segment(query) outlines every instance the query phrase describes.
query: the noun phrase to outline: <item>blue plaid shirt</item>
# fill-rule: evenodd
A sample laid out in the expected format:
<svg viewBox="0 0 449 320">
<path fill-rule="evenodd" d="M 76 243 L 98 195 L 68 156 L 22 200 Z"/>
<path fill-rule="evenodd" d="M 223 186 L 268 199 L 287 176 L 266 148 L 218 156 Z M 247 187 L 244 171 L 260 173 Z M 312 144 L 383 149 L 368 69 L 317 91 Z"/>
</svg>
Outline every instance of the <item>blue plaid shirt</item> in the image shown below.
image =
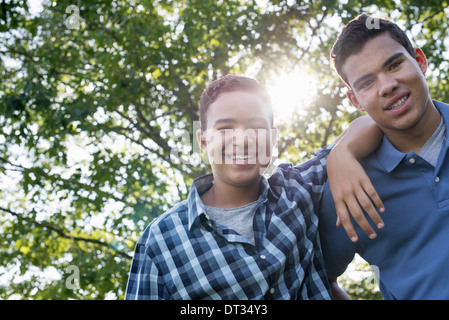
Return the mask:
<svg viewBox="0 0 449 320">
<path fill-rule="evenodd" d="M 191 188 L 188 198 L 152 222 L 137 243 L 129 277 L 125 299 L 309 299 L 331 299 L 319 241 L 317 212 L 327 176 L 325 166 L 330 147 L 319 151 L 316 157 L 296 167 L 289 164 L 281 164 L 269 179 L 262 177 L 261 188 L 253 224 L 254 228 L 255 245 L 245 238 L 226 226 L 216 223 L 207 216 L 200 195 L 212 186 L 213 176 L 209 174 L 196 179 Z"/>
</svg>

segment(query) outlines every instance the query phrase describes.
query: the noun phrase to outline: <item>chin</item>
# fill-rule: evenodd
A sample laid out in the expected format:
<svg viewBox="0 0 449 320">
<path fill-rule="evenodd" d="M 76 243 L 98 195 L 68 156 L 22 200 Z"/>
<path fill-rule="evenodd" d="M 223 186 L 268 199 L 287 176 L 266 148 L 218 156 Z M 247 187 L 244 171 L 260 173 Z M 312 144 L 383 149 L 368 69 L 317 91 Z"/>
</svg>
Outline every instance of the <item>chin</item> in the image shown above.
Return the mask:
<svg viewBox="0 0 449 320">
<path fill-rule="evenodd" d="M 260 172 L 258 172 L 253 175 L 249 176 L 245 175 L 246 176 L 239 176 L 231 178 L 230 180 L 232 180 L 234 186 L 244 187 L 246 186 L 250 186 L 258 182 L 261 176 L 259 173 Z"/>
</svg>

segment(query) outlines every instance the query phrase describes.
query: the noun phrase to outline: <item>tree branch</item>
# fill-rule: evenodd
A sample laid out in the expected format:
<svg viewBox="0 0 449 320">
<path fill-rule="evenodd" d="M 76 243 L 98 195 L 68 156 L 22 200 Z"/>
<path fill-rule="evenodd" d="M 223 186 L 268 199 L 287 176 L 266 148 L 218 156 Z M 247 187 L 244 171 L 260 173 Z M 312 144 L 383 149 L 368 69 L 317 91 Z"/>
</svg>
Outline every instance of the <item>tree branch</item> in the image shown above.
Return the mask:
<svg viewBox="0 0 449 320">
<path fill-rule="evenodd" d="M 96 239 L 86 238 L 84 237 L 74 236 L 68 233 L 61 229 L 55 227 L 47 223 L 39 222 L 32 219 L 24 216 L 11 210 L 1 207 L 0 206 L 0 210 L 1 210 L 17 217 L 23 219 L 32 223 L 40 227 L 45 228 L 54 232 L 55 232 L 64 238 L 70 239 L 76 242 L 81 241 L 98 245 L 105 247 L 111 248 L 109 243 Z M 131 259 L 132 257 L 125 252 L 114 250 L 118 254 L 126 258 Z"/>
</svg>

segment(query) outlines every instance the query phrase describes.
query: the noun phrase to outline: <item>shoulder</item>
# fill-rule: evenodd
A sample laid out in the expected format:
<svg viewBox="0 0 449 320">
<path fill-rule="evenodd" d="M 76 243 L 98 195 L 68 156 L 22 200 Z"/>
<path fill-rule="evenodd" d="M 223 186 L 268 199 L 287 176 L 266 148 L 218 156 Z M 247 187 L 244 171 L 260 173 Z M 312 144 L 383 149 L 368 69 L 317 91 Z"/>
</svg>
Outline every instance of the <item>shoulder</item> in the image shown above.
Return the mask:
<svg viewBox="0 0 449 320">
<path fill-rule="evenodd" d="M 323 149 L 318 150 L 313 157 L 297 165 L 293 165 L 292 163 L 280 163 L 269 180 L 270 184 L 275 184 L 277 185 L 282 184 L 287 186 L 300 184 L 319 185 L 321 186 L 327 178 L 326 169 L 326 165 L 327 157 L 332 147 L 328 147 Z"/>
<path fill-rule="evenodd" d="M 315 152 L 312 157 L 304 162 L 293 167 L 303 178 L 305 180 L 312 183 L 322 185 L 327 178 L 326 169 L 327 158 L 335 143 L 328 146 L 320 149 Z"/>
<path fill-rule="evenodd" d="M 179 203 L 161 215 L 155 218 L 147 227 L 138 242 L 139 245 L 148 246 L 153 242 L 162 240 L 167 238 L 176 234 L 176 230 L 183 227 L 187 228 L 188 222 L 188 208 L 187 199 Z"/>
</svg>

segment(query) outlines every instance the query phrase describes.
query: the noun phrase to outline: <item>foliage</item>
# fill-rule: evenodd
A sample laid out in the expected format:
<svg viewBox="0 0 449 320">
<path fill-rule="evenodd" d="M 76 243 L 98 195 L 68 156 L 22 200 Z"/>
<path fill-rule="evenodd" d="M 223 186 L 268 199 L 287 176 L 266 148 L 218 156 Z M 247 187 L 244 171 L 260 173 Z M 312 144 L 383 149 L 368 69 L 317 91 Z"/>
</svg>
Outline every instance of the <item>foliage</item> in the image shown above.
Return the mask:
<svg viewBox="0 0 449 320">
<path fill-rule="evenodd" d="M 342 276 L 338 278 L 338 283 L 353 300 L 381 300 L 383 299 L 378 286 L 375 273 L 368 263 L 363 260 L 360 256 L 356 255 L 353 262 Z"/>
<path fill-rule="evenodd" d="M 317 96 L 287 123 L 280 123 L 279 158 L 295 162 L 303 160 L 320 146 L 328 144 L 357 113 L 349 106 L 341 83 L 329 66 L 328 53 L 341 25 L 363 11 L 382 12 L 402 22 L 431 58 L 433 97 L 445 100 L 448 96 L 446 34 L 448 27 L 447 1 L 377 1 L 375 6 L 369 1 L 327 1 L 239 0 L 219 1 L 205 0 L 159 1 L 143 0 L 71 1 L 42 1 L 42 10 L 33 13 L 28 2 L 23 0 L 2 1 L 0 16 L 0 257 L 0 298 L 66 299 L 90 299 L 123 298 L 132 252 L 136 241 L 150 221 L 185 196 L 193 179 L 209 170 L 194 151 L 194 131 L 198 121 L 197 102 L 202 90 L 210 81 L 230 72 L 237 73 L 253 72 L 258 79 L 267 83 L 277 74 L 304 70 L 320 78 Z M 66 283 L 71 265 L 79 268 L 79 283 L 70 290 Z M 66 10 L 73 5 L 79 12 L 79 20 L 76 11 Z"/>
</svg>

